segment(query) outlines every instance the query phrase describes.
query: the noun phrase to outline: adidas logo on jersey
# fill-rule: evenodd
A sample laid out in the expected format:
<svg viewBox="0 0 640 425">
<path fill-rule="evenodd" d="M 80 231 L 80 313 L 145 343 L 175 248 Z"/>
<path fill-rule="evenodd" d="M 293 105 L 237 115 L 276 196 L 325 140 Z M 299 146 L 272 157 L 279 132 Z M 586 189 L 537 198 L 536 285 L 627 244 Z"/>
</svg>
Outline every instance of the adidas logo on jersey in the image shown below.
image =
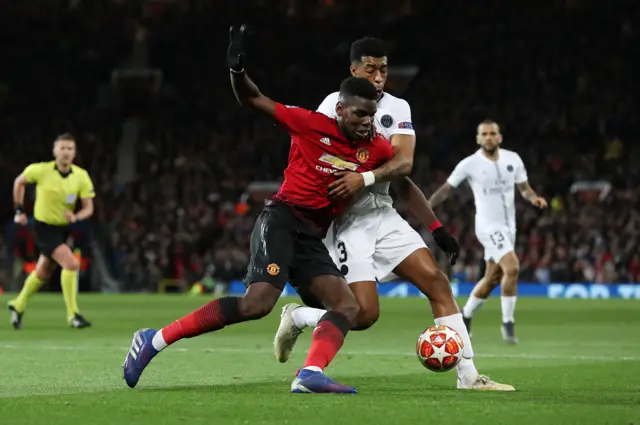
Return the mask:
<svg viewBox="0 0 640 425">
<path fill-rule="evenodd" d="M 328 146 L 331 146 L 330 139 L 328 137 L 324 137 L 320 139 L 320 142 Z"/>
</svg>

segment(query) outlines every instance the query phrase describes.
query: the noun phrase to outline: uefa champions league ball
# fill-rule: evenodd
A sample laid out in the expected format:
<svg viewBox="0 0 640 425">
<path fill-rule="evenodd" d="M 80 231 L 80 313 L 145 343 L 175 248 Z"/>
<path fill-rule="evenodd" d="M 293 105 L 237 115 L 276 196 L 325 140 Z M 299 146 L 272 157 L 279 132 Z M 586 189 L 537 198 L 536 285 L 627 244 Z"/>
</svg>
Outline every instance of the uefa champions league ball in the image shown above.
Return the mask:
<svg viewBox="0 0 640 425">
<path fill-rule="evenodd" d="M 444 372 L 452 369 L 461 361 L 464 344 L 459 334 L 453 329 L 444 325 L 436 325 L 428 328 L 419 335 L 416 347 L 416 353 L 419 360 L 423 366 L 432 371 L 437 372 Z"/>
</svg>

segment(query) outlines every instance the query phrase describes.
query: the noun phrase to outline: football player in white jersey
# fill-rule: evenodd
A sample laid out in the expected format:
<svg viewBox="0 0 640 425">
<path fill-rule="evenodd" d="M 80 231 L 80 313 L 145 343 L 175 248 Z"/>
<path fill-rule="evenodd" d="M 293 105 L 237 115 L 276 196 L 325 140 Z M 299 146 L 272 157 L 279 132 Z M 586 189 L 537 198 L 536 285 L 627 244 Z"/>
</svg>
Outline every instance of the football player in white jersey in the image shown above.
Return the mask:
<svg viewBox="0 0 640 425">
<path fill-rule="evenodd" d="M 486 270 L 484 276 L 476 285 L 462 311 L 467 329 L 471 334 L 471 319 L 474 313 L 485 301 L 497 285 L 501 283 L 502 331 L 503 338 L 507 343 L 516 344 L 514 313 L 517 295 L 517 282 L 519 271 L 519 261 L 514 250 L 516 235 L 515 210 L 515 185 L 522 196 L 533 205 L 541 209 L 547 207 L 547 202 L 534 191 L 528 182 L 527 173 L 522 160 L 518 154 L 512 151 L 500 148 L 502 137 L 498 124 L 491 120 L 485 120 L 477 126 L 477 143 L 481 147 L 476 152 L 460 161 L 444 184 L 432 196 L 429 201 L 433 209 L 445 200 L 452 189 L 457 187 L 464 181 L 468 181 L 473 193 L 476 211 L 475 220 L 475 230 L 478 241 L 483 245 L 485 252 Z"/>
<path fill-rule="evenodd" d="M 335 221 L 326 238 L 325 243 L 334 261 L 342 271 L 361 309 L 352 330 L 365 330 L 374 324 L 379 316 L 379 303 L 376 281 L 388 281 L 400 277 L 407 279 L 422 291 L 429 299 L 436 324 L 448 326 L 458 331 L 464 342 L 464 357 L 458 366 L 457 388 L 508 391 L 514 391 L 512 386 L 497 383 L 478 373 L 473 361 L 474 354 L 468 334 L 446 276 L 441 270 L 422 238 L 394 209 L 388 183 L 383 182 L 392 180 L 398 196 L 405 201 L 410 211 L 428 225 L 437 243 L 449 256 L 450 261 L 454 263 L 459 251 L 458 243 L 439 223 L 420 189 L 408 177 L 396 178 L 410 173 L 413 163 L 415 136 L 408 103 L 383 91 L 387 76 L 387 54 L 385 44 L 379 39 L 367 38 L 354 42 L 351 47 L 351 74 L 371 81 L 378 91 L 379 99 L 375 123 L 376 129 L 391 140 L 396 157 L 380 168 L 368 173 L 336 172 L 338 180 L 329 187 L 329 196 L 342 197 L 357 194 L 350 207 L 340 219 Z M 275 354 L 279 361 L 286 362 L 299 335 L 307 326 L 315 327 L 325 311 L 314 306 L 321 304 L 310 295 L 300 294 L 306 306 L 290 303 L 283 308 L 280 325 L 274 341 Z M 335 118 L 338 93 L 333 93 L 324 100 L 317 111 Z"/>
</svg>

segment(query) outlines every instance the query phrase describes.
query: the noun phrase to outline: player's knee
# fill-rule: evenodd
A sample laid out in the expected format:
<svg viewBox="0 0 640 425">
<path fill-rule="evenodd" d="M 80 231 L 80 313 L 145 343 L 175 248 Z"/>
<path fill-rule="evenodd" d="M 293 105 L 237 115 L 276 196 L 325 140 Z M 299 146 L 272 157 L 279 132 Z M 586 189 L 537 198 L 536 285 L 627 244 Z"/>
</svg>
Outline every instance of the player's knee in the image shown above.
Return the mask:
<svg viewBox="0 0 640 425">
<path fill-rule="evenodd" d="M 425 268 L 419 275 L 420 282 L 416 282 L 417 286 L 424 291 L 428 298 L 433 301 L 440 301 L 445 298 L 449 298 L 451 294 L 451 289 L 448 278 L 444 272 L 438 268 Z"/>
<path fill-rule="evenodd" d="M 379 317 L 379 308 L 374 308 L 360 307 L 355 324 L 353 330 L 365 330 L 371 327 L 378 321 Z"/>
<path fill-rule="evenodd" d="M 360 308 L 354 298 L 349 300 L 345 300 L 337 304 L 330 309 L 333 311 L 339 313 L 347 318 L 350 322 L 355 324 L 358 316 L 360 312 Z"/>
<path fill-rule="evenodd" d="M 78 271 L 80 268 L 80 262 L 74 257 L 70 257 L 63 266 L 64 269 L 72 271 Z"/>
<path fill-rule="evenodd" d="M 517 264 L 511 264 L 503 268 L 503 272 L 504 276 L 505 277 L 509 279 L 517 279 L 517 278 L 519 274 L 519 265 Z"/>
<path fill-rule="evenodd" d="M 239 312 L 242 317 L 251 320 L 263 318 L 269 314 L 273 308 L 273 304 L 267 300 L 254 298 L 255 297 L 245 297 L 240 299 L 238 306 Z"/>
</svg>

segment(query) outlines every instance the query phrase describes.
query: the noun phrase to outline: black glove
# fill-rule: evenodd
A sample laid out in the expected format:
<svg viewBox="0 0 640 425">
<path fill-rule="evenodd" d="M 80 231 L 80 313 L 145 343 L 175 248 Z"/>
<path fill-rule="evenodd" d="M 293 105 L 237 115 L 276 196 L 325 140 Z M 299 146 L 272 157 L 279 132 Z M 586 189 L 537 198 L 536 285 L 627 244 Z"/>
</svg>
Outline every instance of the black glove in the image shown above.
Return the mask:
<svg viewBox="0 0 640 425">
<path fill-rule="evenodd" d="M 244 69 L 245 48 L 244 43 L 245 38 L 250 34 L 247 26 L 243 24 L 239 29 L 233 26 L 230 27 L 230 40 L 227 53 L 227 63 L 230 70 L 236 73 L 242 73 Z"/>
<path fill-rule="evenodd" d="M 458 243 L 454 237 L 448 233 L 444 227 L 440 227 L 434 231 L 433 231 L 432 235 L 434 239 L 440 248 L 447 254 L 449 261 L 451 265 L 455 265 L 456 262 L 459 255 L 460 249 Z"/>
</svg>

